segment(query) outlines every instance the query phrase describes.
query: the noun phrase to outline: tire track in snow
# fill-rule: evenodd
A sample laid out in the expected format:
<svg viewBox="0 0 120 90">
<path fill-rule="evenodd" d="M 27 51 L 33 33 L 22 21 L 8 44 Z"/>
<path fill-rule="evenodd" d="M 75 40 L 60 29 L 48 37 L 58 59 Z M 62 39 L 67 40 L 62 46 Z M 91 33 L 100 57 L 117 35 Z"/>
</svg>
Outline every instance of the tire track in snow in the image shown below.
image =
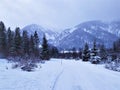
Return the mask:
<svg viewBox="0 0 120 90">
<path fill-rule="evenodd" d="M 52 87 L 52 90 L 55 90 L 55 87 L 60 77 L 64 71 L 64 68 L 58 75 L 56 78 Z"/>
</svg>

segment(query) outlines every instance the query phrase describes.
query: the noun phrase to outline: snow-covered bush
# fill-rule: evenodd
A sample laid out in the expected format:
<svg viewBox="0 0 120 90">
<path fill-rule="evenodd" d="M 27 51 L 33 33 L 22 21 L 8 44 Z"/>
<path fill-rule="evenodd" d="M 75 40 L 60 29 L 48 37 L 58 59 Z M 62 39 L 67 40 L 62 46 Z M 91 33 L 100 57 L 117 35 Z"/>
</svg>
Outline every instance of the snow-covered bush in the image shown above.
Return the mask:
<svg viewBox="0 0 120 90">
<path fill-rule="evenodd" d="M 34 71 L 34 68 L 37 68 L 37 65 L 32 63 L 30 64 L 28 64 L 21 67 L 22 70 L 25 71 L 29 71 L 27 72 Z"/>
<path fill-rule="evenodd" d="M 105 66 L 105 68 L 116 71 L 120 71 L 120 59 L 118 58 L 110 62 L 110 61 L 109 59 Z"/>
<path fill-rule="evenodd" d="M 22 65 L 20 65 L 22 70 L 25 71 L 33 71 L 36 67 L 37 69 L 37 67 L 36 63 L 31 60 L 32 59 L 26 59 L 28 60 L 23 60 L 20 64 Z M 23 63 L 23 61 L 24 61 L 24 62 Z"/>
<path fill-rule="evenodd" d="M 33 71 L 36 67 L 37 69 L 37 63 L 41 61 L 40 59 L 36 58 L 22 57 L 13 57 L 15 58 L 9 57 L 9 60 L 7 60 L 13 62 L 12 67 L 10 68 L 14 69 L 19 68 L 23 70 L 24 71 Z"/>
<path fill-rule="evenodd" d="M 101 59 L 99 56 L 93 56 L 90 58 L 90 62 L 93 64 L 96 64 L 100 63 Z"/>
</svg>

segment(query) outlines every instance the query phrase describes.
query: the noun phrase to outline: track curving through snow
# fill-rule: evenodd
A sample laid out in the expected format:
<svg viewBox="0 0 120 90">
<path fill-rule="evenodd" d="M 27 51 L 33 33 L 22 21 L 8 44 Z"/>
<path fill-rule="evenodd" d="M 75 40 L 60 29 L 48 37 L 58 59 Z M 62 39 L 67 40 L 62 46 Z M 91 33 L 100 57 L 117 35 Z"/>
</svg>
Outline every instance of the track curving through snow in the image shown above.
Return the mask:
<svg viewBox="0 0 120 90">
<path fill-rule="evenodd" d="M 94 65 L 87 62 L 75 61 L 65 61 L 63 62 L 64 72 L 58 76 L 57 80 L 54 85 L 54 89 L 52 90 L 119 90 L 120 88 L 120 73 L 118 72 L 111 71 L 106 69 L 102 66 L 98 65 Z"/>
</svg>

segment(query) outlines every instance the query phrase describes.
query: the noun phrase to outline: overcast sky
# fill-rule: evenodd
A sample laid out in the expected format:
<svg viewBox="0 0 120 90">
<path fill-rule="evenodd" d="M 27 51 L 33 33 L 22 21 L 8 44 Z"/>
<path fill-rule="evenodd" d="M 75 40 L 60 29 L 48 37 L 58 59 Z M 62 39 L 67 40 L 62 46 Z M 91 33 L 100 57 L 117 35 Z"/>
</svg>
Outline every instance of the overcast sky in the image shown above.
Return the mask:
<svg viewBox="0 0 120 90">
<path fill-rule="evenodd" d="M 44 27 L 50 28 L 54 28 L 57 30 L 61 30 L 67 28 L 72 27 L 80 23 L 85 21 L 96 20 L 110 21 L 113 20 L 120 20 L 120 0 L 0 0 L 0 20 L 2 20 L 7 26 L 11 26 L 13 28 L 17 27 L 15 26 L 19 26 L 22 28 L 27 25 L 32 24 L 38 24 Z"/>
</svg>

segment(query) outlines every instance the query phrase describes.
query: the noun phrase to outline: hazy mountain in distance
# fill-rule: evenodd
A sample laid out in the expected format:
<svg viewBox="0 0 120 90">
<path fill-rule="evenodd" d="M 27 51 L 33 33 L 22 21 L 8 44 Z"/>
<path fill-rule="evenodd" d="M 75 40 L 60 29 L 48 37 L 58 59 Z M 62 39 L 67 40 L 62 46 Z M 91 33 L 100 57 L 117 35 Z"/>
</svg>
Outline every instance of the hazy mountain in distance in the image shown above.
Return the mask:
<svg viewBox="0 0 120 90">
<path fill-rule="evenodd" d="M 57 33 L 52 31 L 52 30 L 44 28 L 39 25 L 35 24 L 30 24 L 32 25 L 28 25 L 23 28 L 22 31 L 25 30 L 30 34 L 28 35 L 34 34 L 35 31 L 37 31 L 40 41 L 40 43 L 42 43 L 42 39 L 44 34 L 46 35 L 46 39 L 47 38 L 49 43 L 52 44 L 53 44 L 56 38 L 57 34 Z"/>
<path fill-rule="evenodd" d="M 65 30 L 59 35 L 58 40 L 58 44 L 57 42 L 58 47 L 63 48 L 69 48 L 67 49 L 74 47 L 79 48 L 83 47 L 86 42 L 91 46 L 92 46 L 93 41 L 96 40 L 98 44 L 103 44 L 107 47 L 112 47 L 113 42 L 118 39 L 119 35 L 120 36 L 118 32 L 120 32 L 120 23 L 116 22 L 118 23 L 114 22 L 110 23 L 110 24 L 99 21 L 87 21 L 89 22 L 85 22 L 78 25 L 70 29 Z M 113 31 L 116 30 L 116 32 Z"/>
<path fill-rule="evenodd" d="M 114 41 L 116 41 L 120 36 L 120 21 L 115 21 L 108 23 L 100 21 L 87 21 L 89 22 L 85 22 L 75 26 L 75 27 L 70 28 L 66 29 L 60 33 L 57 33 L 49 29 L 44 28 L 39 25 L 35 24 L 32 24 L 27 26 L 22 29 L 23 30 L 27 30 L 29 34 L 29 35 L 34 34 L 35 31 L 37 31 L 40 39 L 40 42 L 42 42 L 43 35 L 45 34 L 47 38 L 49 43 L 54 45 L 58 47 L 58 48 L 65 49 L 70 49 L 74 47 L 77 48 L 81 48 L 85 46 L 83 45 L 87 42 L 90 46 L 90 48 L 95 40 L 96 40 L 97 44 L 103 44 L 107 47 L 112 47 Z"/>
</svg>

